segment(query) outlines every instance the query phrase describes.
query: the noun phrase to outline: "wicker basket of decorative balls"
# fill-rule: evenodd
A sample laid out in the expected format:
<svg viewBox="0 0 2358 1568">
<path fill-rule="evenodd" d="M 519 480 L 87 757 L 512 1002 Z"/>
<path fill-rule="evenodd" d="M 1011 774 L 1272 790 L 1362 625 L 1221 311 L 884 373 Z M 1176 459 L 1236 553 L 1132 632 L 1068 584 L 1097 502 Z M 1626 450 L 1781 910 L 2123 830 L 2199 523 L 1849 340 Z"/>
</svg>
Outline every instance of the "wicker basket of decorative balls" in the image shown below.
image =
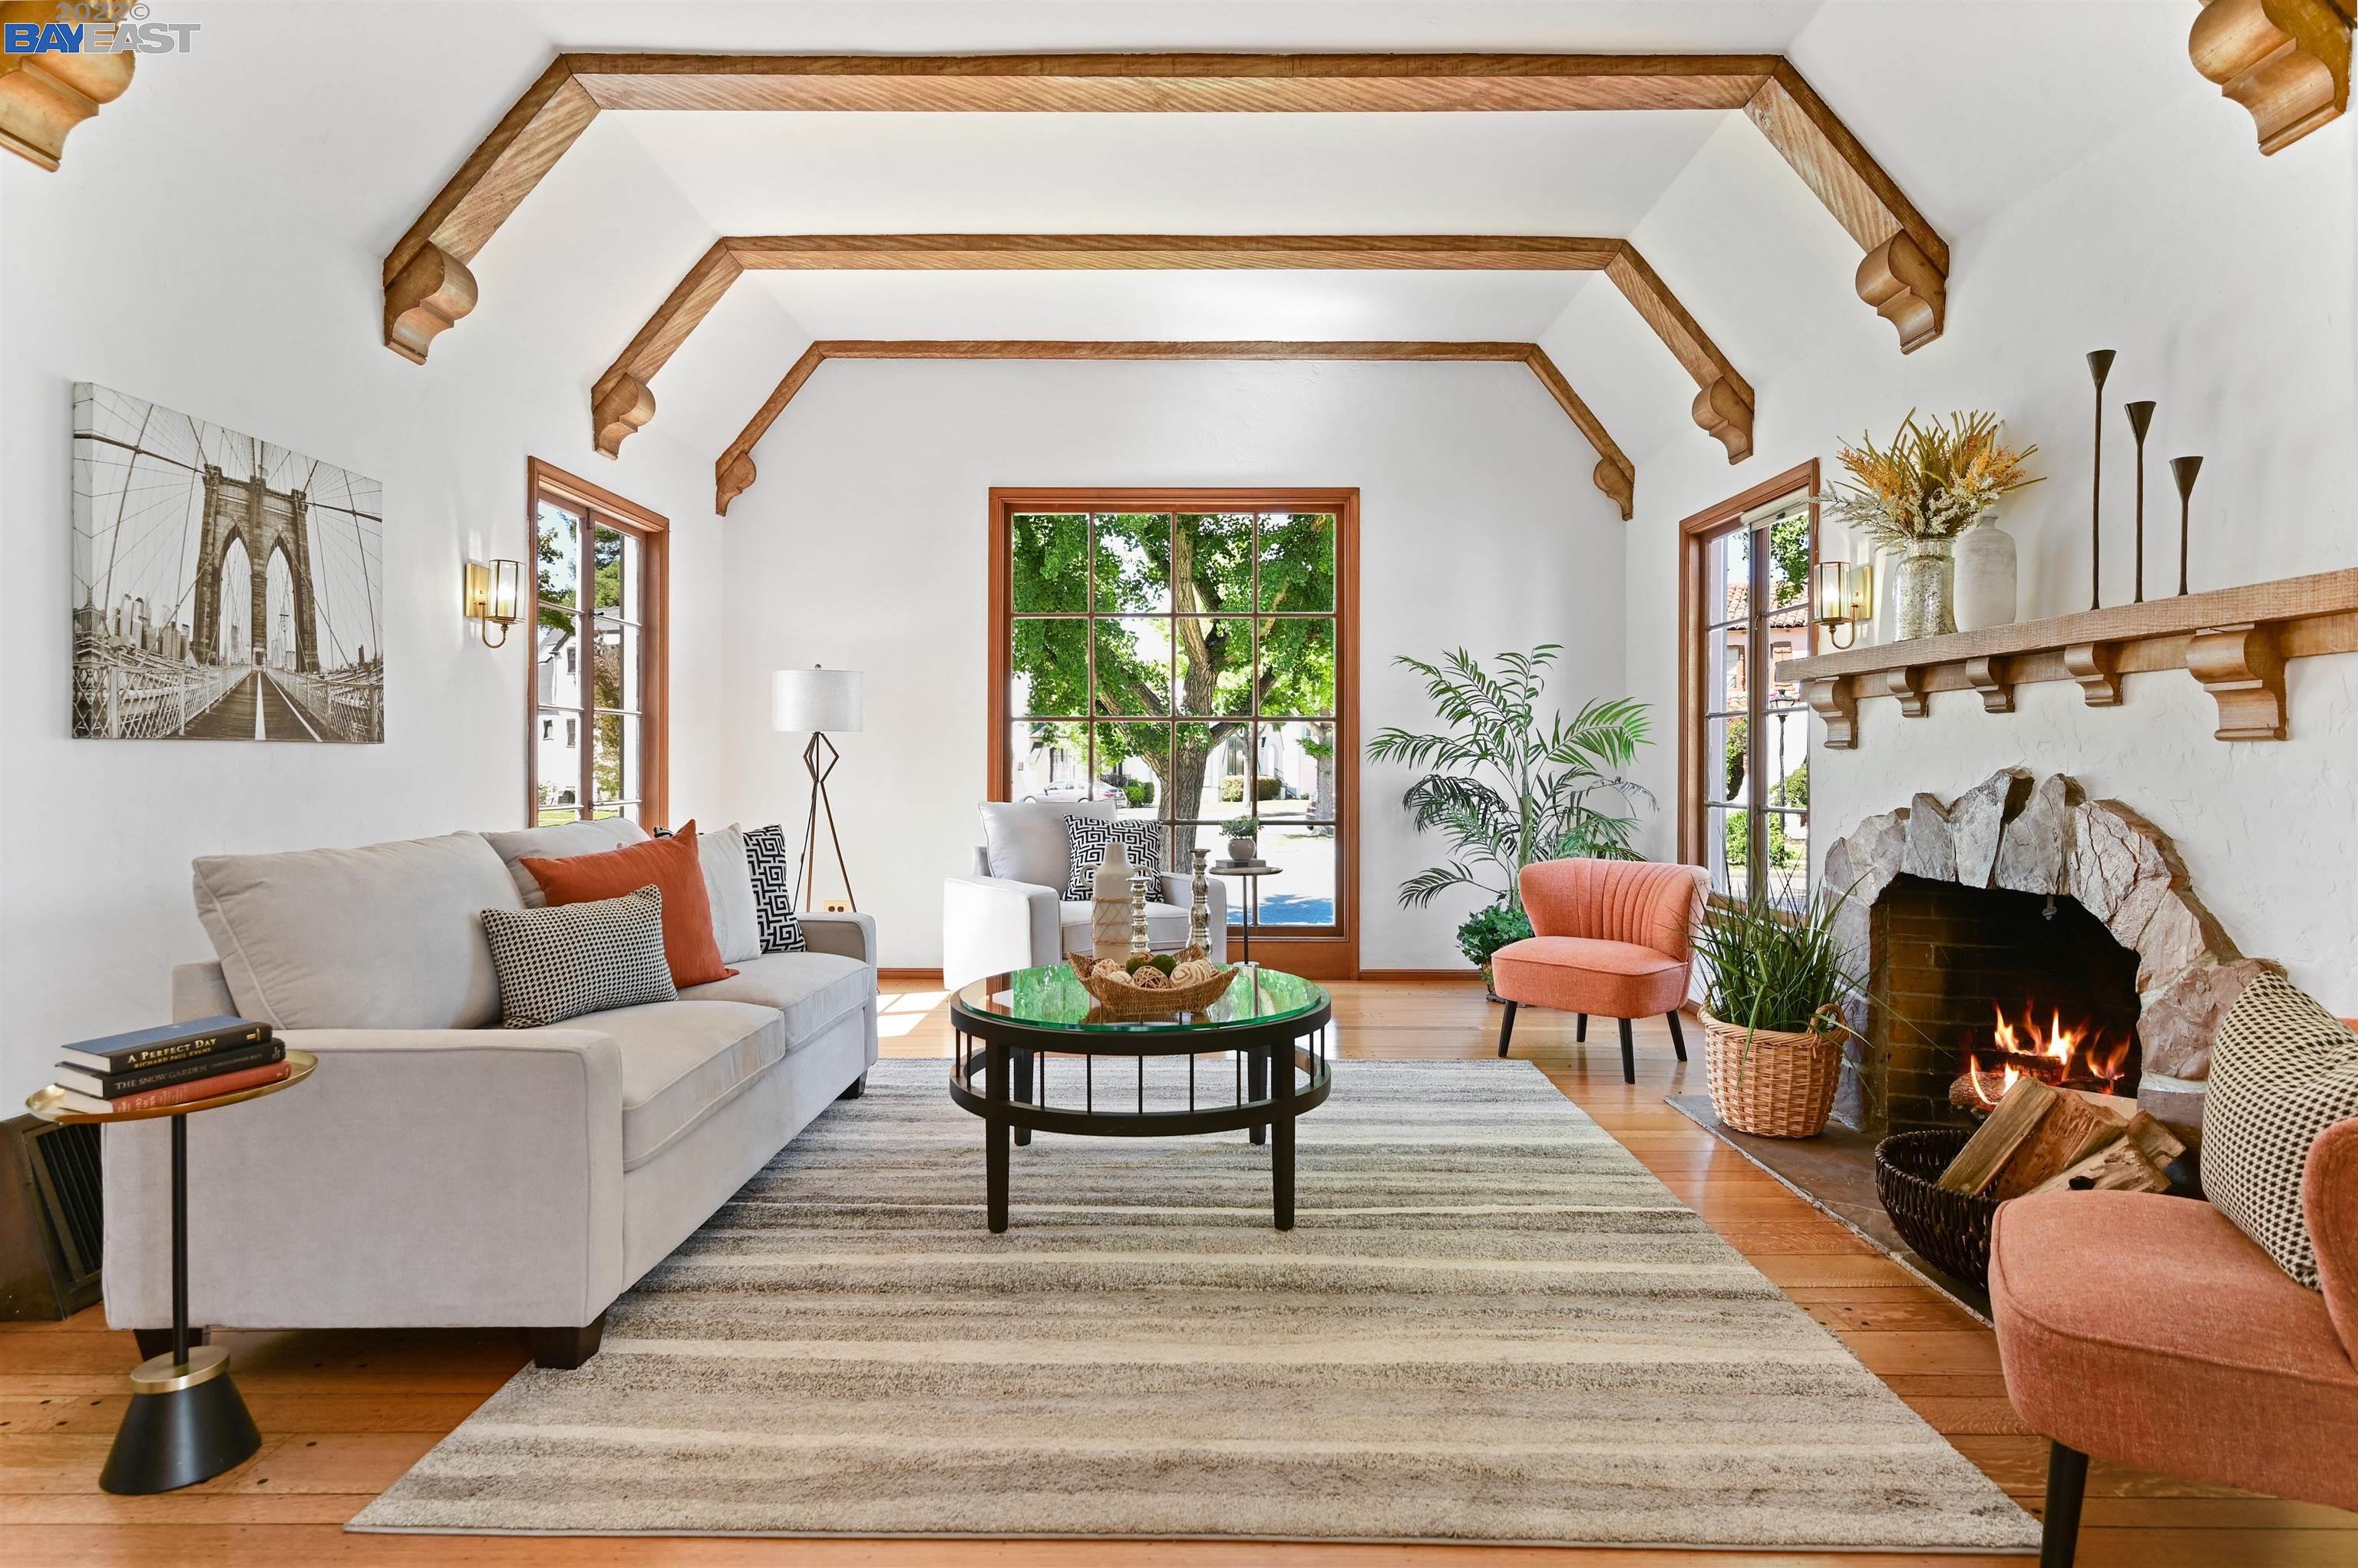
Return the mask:
<svg viewBox="0 0 2358 1568">
<path fill-rule="evenodd" d="M 1175 955 L 1137 955 L 1123 958 L 1093 959 L 1087 955 L 1074 955 L 1070 961 L 1082 985 L 1105 1012 L 1114 1017 L 1147 1019 L 1204 1011 L 1223 997 L 1238 971 L 1211 964 L 1202 948 L 1191 946 Z"/>
</svg>

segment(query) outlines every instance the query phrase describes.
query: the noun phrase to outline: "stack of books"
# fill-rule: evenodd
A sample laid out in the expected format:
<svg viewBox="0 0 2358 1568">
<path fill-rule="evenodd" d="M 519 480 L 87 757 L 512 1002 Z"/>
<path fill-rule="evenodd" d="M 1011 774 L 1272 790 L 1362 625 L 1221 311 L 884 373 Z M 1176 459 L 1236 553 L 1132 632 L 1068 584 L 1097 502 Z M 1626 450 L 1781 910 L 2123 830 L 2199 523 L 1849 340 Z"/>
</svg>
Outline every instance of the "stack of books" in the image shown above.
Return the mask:
<svg viewBox="0 0 2358 1568">
<path fill-rule="evenodd" d="M 268 1024 L 232 1016 L 220 1016 L 96 1039 L 68 1047 L 58 1063 L 56 1081 L 64 1108 L 101 1115 L 161 1108 L 216 1098 L 270 1084 L 289 1076 L 284 1047 Z"/>
</svg>

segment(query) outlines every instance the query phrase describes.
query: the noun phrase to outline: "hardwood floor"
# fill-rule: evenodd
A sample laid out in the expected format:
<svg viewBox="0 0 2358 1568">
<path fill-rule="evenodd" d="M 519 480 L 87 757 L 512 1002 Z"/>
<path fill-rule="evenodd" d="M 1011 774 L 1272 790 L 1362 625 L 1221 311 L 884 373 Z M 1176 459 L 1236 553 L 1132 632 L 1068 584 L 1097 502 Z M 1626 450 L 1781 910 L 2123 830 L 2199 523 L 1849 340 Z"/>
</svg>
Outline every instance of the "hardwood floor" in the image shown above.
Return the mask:
<svg viewBox="0 0 2358 1568">
<path fill-rule="evenodd" d="M 95 1479 L 124 1400 L 123 1376 L 137 1358 L 127 1334 L 108 1333 L 95 1309 L 61 1324 L 0 1325 L 0 1562 L 70 1568 L 104 1564 L 438 1565 L 578 1564 L 609 1568 L 784 1564 L 795 1568 L 995 1568 L 1037 1563 L 1060 1568 L 1891 1568 L 1902 1563 L 1981 1568 L 2028 1558 L 1152 1541 L 741 1541 L 709 1539 L 346 1536 L 340 1527 L 525 1362 L 522 1336 L 500 1331 L 235 1333 L 224 1336 L 265 1444 L 254 1460 L 202 1486 L 146 1499 L 107 1497 Z M 2006 1400 L 1993 1336 L 1971 1318 L 1660 1102 L 1665 1094 L 1702 1089 L 1700 1059 L 1680 1067 L 1660 1021 L 1639 1025 L 1639 1085 L 1624 1086 L 1610 1027 L 1574 1045 L 1571 1018 L 1533 1011 L 1518 1018 L 1514 1054 L 1531 1061 L 1973 1460 L 2035 1512 L 2044 1478 L 2045 1444 L 2017 1422 Z M 2358 1563 L 2358 1515 L 2097 1464 L 2092 1470 L 2079 1562 L 2086 1568 L 2350 1568 Z M 1347 1056 L 1444 1059 L 1493 1054 L 1498 1013 L 1472 984 L 1380 981 L 1335 983 L 1339 1049 Z M 946 1056 L 949 1038 L 939 992 L 896 992 L 885 1006 L 886 1055 Z"/>
</svg>

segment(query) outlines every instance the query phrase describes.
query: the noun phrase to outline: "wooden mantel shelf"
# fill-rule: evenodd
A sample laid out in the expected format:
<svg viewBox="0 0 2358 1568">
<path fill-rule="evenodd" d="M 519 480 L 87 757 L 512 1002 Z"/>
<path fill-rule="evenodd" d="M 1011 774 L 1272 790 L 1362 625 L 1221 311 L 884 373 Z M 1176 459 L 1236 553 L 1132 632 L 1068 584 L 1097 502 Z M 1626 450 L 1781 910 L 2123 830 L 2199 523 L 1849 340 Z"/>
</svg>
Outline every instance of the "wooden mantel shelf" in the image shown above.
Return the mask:
<svg viewBox="0 0 2358 1568">
<path fill-rule="evenodd" d="M 2217 700 L 2222 741 L 2283 740 L 2288 734 L 2282 666 L 2291 658 L 2358 651 L 2358 568 L 2118 606 L 2008 626 L 1844 650 L 1779 665 L 1778 679 L 1802 681 L 1813 709 L 1824 719 L 1829 749 L 1856 748 L 1856 704 L 1861 697 L 1893 696 L 1909 717 L 1924 717 L 1932 691 L 1974 689 L 1990 712 L 2012 712 L 2016 686 L 2044 681 L 2075 680 L 2092 708 L 2121 705 L 2123 676 L 2137 673 L 2185 669 Z"/>
</svg>

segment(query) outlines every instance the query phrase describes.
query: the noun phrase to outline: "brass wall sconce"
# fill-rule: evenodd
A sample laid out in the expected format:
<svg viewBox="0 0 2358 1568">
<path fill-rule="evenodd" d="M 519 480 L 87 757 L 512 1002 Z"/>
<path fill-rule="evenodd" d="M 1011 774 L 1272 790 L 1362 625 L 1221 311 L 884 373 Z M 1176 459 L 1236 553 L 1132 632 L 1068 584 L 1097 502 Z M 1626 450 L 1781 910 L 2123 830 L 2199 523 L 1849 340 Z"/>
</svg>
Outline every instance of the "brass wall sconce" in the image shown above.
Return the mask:
<svg viewBox="0 0 2358 1568">
<path fill-rule="evenodd" d="M 1839 651 L 1855 644 L 1857 625 L 1873 618 L 1872 568 L 1868 564 L 1830 560 L 1818 563 L 1813 568 L 1814 579 L 1812 620 L 1817 624 L 1829 628 L 1829 642 Z"/>
<path fill-rule="evenodd" d="M 487 647 L 503 647 L 509 629 L 522 618 L 522 562 L 511 559 L 494 559 L 487 562 L 469 559 L 464 565 L 463 614 L 479 624 L 479 634 Z M 489 631 L 495 623 L 500 629 L 500 638 L 493 642 Z"/>
</svg>

